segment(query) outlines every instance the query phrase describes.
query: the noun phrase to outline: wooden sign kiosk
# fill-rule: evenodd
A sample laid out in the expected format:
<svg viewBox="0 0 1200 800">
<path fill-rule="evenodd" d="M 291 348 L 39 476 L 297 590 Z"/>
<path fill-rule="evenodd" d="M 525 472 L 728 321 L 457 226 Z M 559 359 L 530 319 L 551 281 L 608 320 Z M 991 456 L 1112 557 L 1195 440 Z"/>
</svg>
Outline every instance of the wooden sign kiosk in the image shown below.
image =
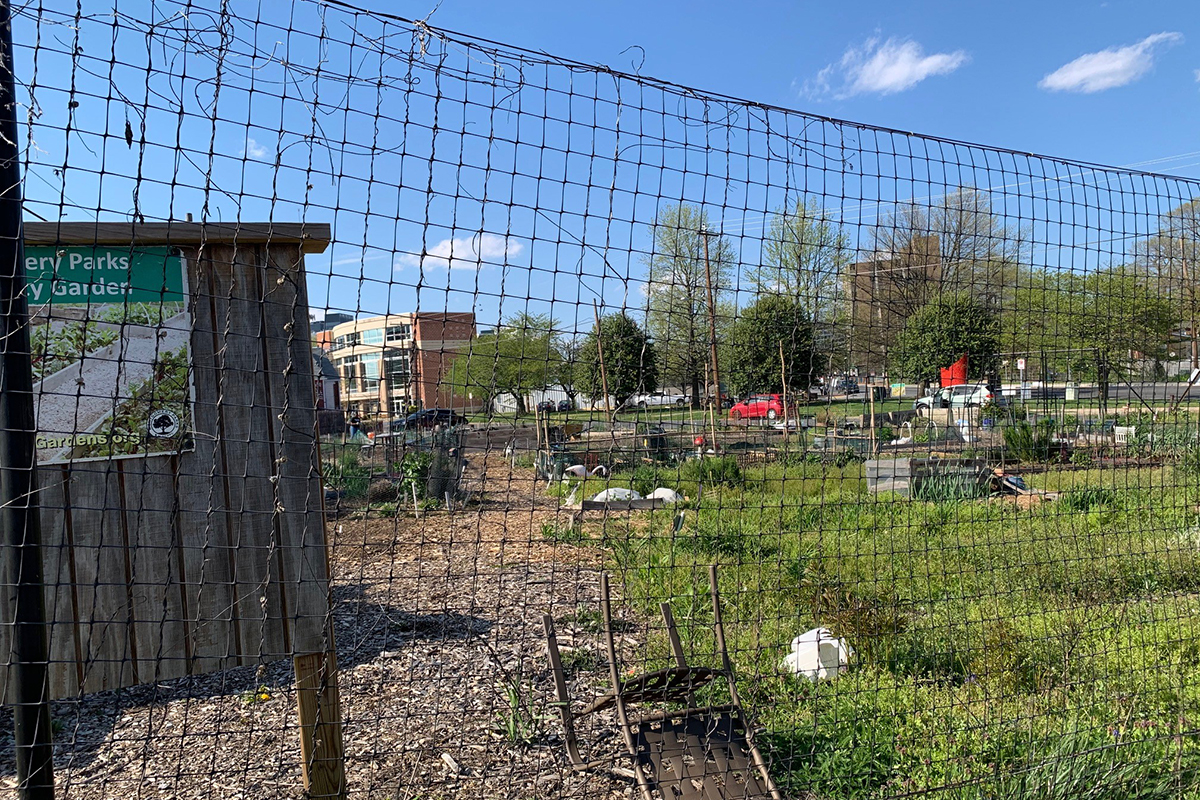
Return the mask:
<svg viewBox="0 0 1200 800">
<path fill-rule="evenodd" d="M 25 224 L 25 245 L 64 248 L 176 247 L 185 264 L 194 396 L 191 407 L 194 447 L 170 454 L 72 461 L 39 466 L 40 506 L 51 655 L 51 697 L 59 698 L 292 658 L 297 682 L 304 780 L 310 796 L 345 797 L 336 661 L 330 619 L 329 572 L 315 422 L 314 378 L 303 262 L 305 254 L 325 251 L 331 234 L 328 224 L 172 224 L 99 223 Z M 0 652 L 8 652 L 8 626 L 0 626 Z"/>
</svg>

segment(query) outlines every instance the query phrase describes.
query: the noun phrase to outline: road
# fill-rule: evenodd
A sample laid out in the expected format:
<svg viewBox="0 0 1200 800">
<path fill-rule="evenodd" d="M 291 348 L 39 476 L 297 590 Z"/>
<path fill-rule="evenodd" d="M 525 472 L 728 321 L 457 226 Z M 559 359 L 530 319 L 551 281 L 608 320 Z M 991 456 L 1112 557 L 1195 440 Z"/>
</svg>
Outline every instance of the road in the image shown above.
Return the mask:
<svg viewBox="0 0 1200 800">
<path fill-rule="evenodd" d="M 1160 405 L 1174 401 L 1187 387 L 1186 382 L 1137 382 L 1127 383 L 1113 380 L 1109 388 L 1109 401 L 1136 401 L 1140 398 L 1151 404 Z M 1047 399 L 1060 400 L 1065 399 L 1066 389 L 1062 384 L 1045 387 L 1031 388 L 1031 400 Z M 1078 387 L 1078 400 L 1093 400 L 1099 397 L 1098 387 L 1093 384 L 1085 384 Z M 1200 381 L 1189 390 L 1186 399 L 1195 400 L 1200 398 Z M 1006 383 L 1006 395 L 1009 388 Z"/>
</svg>

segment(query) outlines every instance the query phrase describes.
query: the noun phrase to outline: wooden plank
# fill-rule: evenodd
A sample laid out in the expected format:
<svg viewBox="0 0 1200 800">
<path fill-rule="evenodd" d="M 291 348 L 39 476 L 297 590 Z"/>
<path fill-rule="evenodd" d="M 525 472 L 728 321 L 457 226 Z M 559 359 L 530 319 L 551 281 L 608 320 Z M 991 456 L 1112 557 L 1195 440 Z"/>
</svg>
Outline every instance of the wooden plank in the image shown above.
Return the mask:
<svg viewBox="0 0 1200 800">
<path fill-rule="evenodd" d="M 124 577 L 124 548 L 122 538 L 121 494 L 115 468 L 110 461 L 74 463 L 70 465 L 69 496 L 79 620 L 79 630 L 83 660 L 83 691 L 90 693 L 132 685 L 133 674 L 128 632 L 130 613 Z"/>
<path fill-rule="evenodd" d="M 242 664 L 239 624 L 240 613 L 262 614 L 259 606 L 240 595 L 235 580 L 236 546 L 231 524 L 223 448 L 217 445 L 221 432 L 218 411 L 222 376 L 219 370 L 223 337 L 217 332 L 225 328 L 227 283 L 218 286 L 217 273 L 228 274 L 233 249 L 211 247 L 202 262 L 194 252 L 188 258 L 192 305 L 191 359 L 196 397 L 193 404 L 194 452 L 181 454 L 173 465 L 175 469 L 176 523 L 181 570 L 186 582 L 185 598 L 191 622 L 189 630 L 194 672 L 205 673 Z"/>
<path fill-rule="evenodd" d="M 253 553 L 242 550 L 243 531 L 250 525 L 243 512 L 245 482 L 239 475 L 245 472 L 250 434 L 249 415 L 254 399 L 252 389 L 248 390 L 242 366 L 234 370 L 226 365 L 242 363 L 253 355 L 244 336 L 229 340 L 234 248 L 227 246 L 208 247 L 197 269 L 205 280 L 204 287 L 208 298 L 207 313 L 197 316 L 198 379 L 197 392 L 200 400 L 200 370 L 212 381 L 205 384 L 203 403 L 196 403 L 215 432 L 212 489 L 206 501 L 203 490 L 197 490 L 190 504 L 200 513 L 205 503 L 220 511 L 226 534 L 227 569 L 230 577 L 232 615 L 231 619 L 240 663 L 252 663 L 260 648 L 264 615 L 251 565 Z M 192 530 L 196 519 L 192 514 L 184 530 Z M 184 490 L 181 500 L 190 494 Z M 211 516 L 205 522 L 216 522 Z M 209 341 L 201 345 L 201 337 Z"/>
<path fill-rule="evenodd" d="M 279 246 L 268 250 L 263 278 L 264 342 L 268 375 L 283 391 L 272 396 L 277 465 L 276 497 L 277 519 L 281 541 L 281 573 L 288 596 L 294 653 L 322 652 L 330 648 L 328 629 L 329 595 L 323 492 L 316 435 L 309 435 L 316 427 L 313 363 L 307 312 L 307 300 L 299 250 Z"/>
<path fill-rule="evenodd" d="M 188 248 L 221 244 L 236 244 L 245 247 L 266 244 L 299 244 L 305 253 L 319 253 L 325 250 L 331 240 L 331 226 L 327 223 L 277 223 L 194 223 L 174 221 L 161 223 L 99 222 L 49 223 L 29 222 L 23 228 L 25 244 L 32 245 L 91 246 L 103 245 L 126 246 L 156 246 L 171 245 Z"/>
<path fill-rule="evenodd" d="M 240 248 L 229 275 L 230 294 L 222 363 L 220 410 L 232 510 L 236 512 L 237 579 L 245 610 L 250 599 L 260 604 L 253 620 L 244 617 L 240 625 L 246 660 L 273 660 L 292 656 L 284 592 L 280 584 L 273 482 L 272 411 L 268 403 L 266 368 L 261 338 L 261 303 L 258 254 L 249 248 Z"/>
<path fill-rule="evenodd" d="M 54 466 L 39 469 L 39 498 L 43 554 L 43 575 L 46 582 L 46 608 L 50 623 L 49 648 L 50 657 L 49 680 L 51 699 L 69 698 L 79 693 L 82 668 L 82 652 L 77 621 L 72 542 L 67 524 L 70 517 L 66 505 L 65 487 L 69 474 L 63 466 Z"/>
<path fill-rule="evenodd" d="M 132 651 L 136 659 L 138 683 L 165 680 L 191 674 L 191 658 L 195 650 L 190 617 L 196 616 L 187 612 L 185 577 L 178 569 L 178 540 L 176 528 L 174 457 L 169 455 L 127 460 L 122 465 L 122 476 L 127 550 L 126 559 L 132 614 Z"/>
<path fill-rule="evenodd" d="M 346 788 L 342 728 L 336 654 L 329 652 L 296 656 L 293 663 L 296 678 L 303 779 L 307 798 L 346 798 Z"/>
<path fill-rule="evenodd" d="M 578 507 L 585 511 L 593 510 L 610 511 L 632 511 L 653 510 L 665 507 L 670 504 L 660 499 L 637 499 L 625 501 L 605 501 L 583 500 Z"/>
<path fill-rule="evenodd" d="M 46 613 L 49 625 L 49 681 L 51 698 L 56 699 L 77 694 L 79 681 L 78 654 L 71 572 L 69 562 L 70 552 L 64 521 L 62 484 L 66 478 L 61 467 L 40 468 L 38 497 L 44 572 Z M 0 657 L 0 702 L 8 702 L 7 666 L 11 643 L 9 625 L 0 626 Z M 11 595 L 6 586 L 6 591 L 0 592 L 0 619 L 12 619 Z"/>
</svg>

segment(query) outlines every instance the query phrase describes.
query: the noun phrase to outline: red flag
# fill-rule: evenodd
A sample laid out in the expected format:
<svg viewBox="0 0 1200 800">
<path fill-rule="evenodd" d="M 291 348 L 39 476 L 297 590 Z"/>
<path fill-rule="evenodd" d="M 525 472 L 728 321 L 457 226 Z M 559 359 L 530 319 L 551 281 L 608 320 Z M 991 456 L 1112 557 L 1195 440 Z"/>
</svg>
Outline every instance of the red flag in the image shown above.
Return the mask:
<svg viewBox="0 0 1200 800">
<path fill-rule="evenodd" d="M 966 384 L 967 380 L 967 373 L 968 359 L 967 354 L 963 354 L 959 359 L 947 368 L 940 368 L 940 383 L 943 388 L 951 386 Z"/>
</svg>

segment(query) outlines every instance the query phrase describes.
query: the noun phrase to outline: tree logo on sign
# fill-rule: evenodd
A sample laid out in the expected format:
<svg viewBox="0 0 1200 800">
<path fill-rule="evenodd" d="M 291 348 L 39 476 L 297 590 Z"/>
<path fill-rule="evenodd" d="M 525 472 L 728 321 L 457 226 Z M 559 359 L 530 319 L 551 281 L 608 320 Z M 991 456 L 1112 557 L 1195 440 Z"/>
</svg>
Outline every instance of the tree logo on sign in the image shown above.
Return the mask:
<svg viewBox="0 0 1200 800">
<path fill-rule="evenodd" d="M 152 412 L 149 417 L 149 436 L 159 438 L 169 438 L 175 436 L 180 428 L 180 421 L 178 415 L 170 410 L 165 409 Z"/>
</svg>

